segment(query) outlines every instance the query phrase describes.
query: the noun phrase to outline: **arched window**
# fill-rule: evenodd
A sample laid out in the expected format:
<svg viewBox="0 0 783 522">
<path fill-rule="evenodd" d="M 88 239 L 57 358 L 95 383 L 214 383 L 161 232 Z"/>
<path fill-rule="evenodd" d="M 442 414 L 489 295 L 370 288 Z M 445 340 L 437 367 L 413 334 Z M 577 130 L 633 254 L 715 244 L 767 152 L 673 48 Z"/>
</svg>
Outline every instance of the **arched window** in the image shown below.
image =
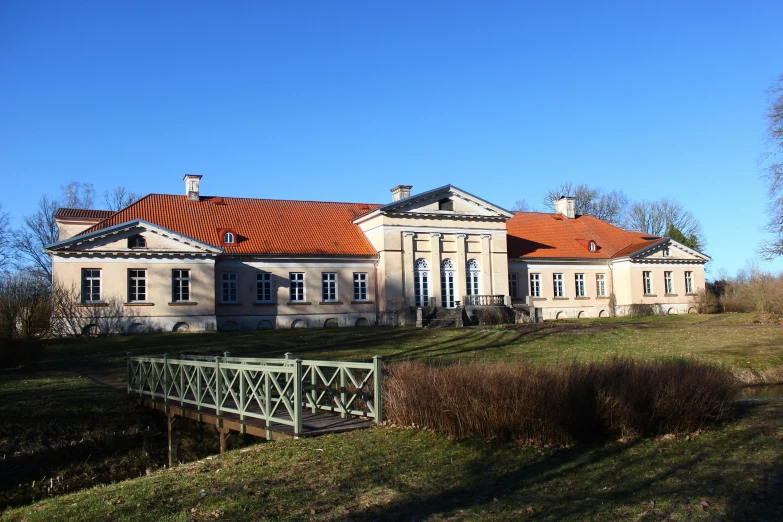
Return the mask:
<svg viewBox="0 0 783 522">
<path fill-rule="evenodd" d="M 467 291 L 467 295 L 480 295 L 480 272 L 479 263 L 474 259 L 470 259 L 467 263 L 466 269 L 467 279 L 467 283 L 466 287 Z"/>
<path fill-rule="evenodd" d="M 451 259 L 444 259 L 441 264 L 441 292 L 442 306 L 445 308 L 455 308 L 455 266 Z"/>
<path fill-rule="evenodd" d="M 142 235 L 137 235 L 129 238 L 128 243 L 128 248 L 146 248 L 147 246 L 146 240 Z"/>
<path fill-rule="evenodd" d="M 670 250 L 668 246 L 663 248 L 663 257 L 669 257 L 670 255 Z"/>
<path fill-rule="evenodd" d="M 235 237 L 233 233 L 231 232 L 225 232 L 223 236 L 223 242 L 227 244 L 233 244 L 235 241 Z"/>
<path fill-rule="evenodd" d="M 426 260 L 420 258 L 415 261 L 414 266 L 414 282 L 415 304 L 418 307 L 422 307 L 429 306 L 429 266 Z"/>
<path fill-rule="evenodd" d="M 596 251 L 596 244 L 594 241 L 590 241 L 589 244 L 589 251 L 594 252 Z"/>
</svg>

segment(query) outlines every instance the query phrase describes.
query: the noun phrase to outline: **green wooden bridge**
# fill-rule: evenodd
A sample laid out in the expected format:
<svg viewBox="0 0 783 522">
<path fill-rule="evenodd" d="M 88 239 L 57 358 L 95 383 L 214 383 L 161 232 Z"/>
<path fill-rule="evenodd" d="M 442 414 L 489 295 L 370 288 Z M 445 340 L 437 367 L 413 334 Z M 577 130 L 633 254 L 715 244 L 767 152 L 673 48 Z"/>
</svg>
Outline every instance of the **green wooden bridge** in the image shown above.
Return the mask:
<svg viewBox="0 0 783 522">
<path fill-rule="evenodd" d="M 221 452 L 225 450 L 226 440 L 230 432 L 245 433 L 273 440 L 306 437 L 365 428 L 382 420 L 382 362 L 378 355 L 369 363 L 293 359 L 289 353 L 283 358 L 231 357 L 227 351 L 223 356 L 183 355 L 177 357 L 127 357 L 127 391 L 140 404 L 164 412 L 169 418 L 169 462 L 172 466 L 176 459 L 176 441 L 173 431 L 174 419 L 181 417 L 215 425 L 220 433 Z"/>
</svg>

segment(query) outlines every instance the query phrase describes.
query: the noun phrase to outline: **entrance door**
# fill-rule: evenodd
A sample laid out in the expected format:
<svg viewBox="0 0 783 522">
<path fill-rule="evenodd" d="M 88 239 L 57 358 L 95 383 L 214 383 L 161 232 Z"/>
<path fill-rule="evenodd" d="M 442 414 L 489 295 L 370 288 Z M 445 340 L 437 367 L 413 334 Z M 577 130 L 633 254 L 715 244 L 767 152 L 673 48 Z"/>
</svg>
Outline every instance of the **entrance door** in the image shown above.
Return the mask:
<svg viewBox="0 0 783 522">
<path fill-rule="evenodd" d="M 456 308 L 455 287 L 455 268 L 453 262 L 449 259 L 447 259 L 442 262 L 441 278 L 441 288 L 442 308 Z"/>
</svg>

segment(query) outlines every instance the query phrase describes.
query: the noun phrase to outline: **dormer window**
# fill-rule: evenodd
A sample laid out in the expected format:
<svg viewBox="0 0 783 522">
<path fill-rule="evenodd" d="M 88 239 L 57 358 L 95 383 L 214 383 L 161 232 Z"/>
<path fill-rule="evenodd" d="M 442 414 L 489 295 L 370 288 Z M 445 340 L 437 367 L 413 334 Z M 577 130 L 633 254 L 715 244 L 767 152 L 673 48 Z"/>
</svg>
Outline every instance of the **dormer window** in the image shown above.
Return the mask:
<svg viewBox="0 0 783 522">
<path fill-rule="evenodd" d="M 447 198 L 439 200 L 438 204 L 439 206 L 439 210 L 446 211 L 453 211 L 454 209 L 453 204 L 453 200 L 449 198 Z"/>
<path fill-rule="evenodd" d="M 128 242 L 128 248 L 146 248 L 147 244 L 146 239 L 140 235 L 129 237 Z"/>
<path fill-rule="evenodd" d="M 596 244 L 594 241 L 590 241 L 588 247 L 590 252 L 595 252 L 597 248 Z"/>
<path fill-rule="evenodd" d="M 235 243 L 235 237 L 234 233 L 230 232 L 225 232 L 223 235 L 223 243 L 227 244 L 231 244 Z"/>
</svg>

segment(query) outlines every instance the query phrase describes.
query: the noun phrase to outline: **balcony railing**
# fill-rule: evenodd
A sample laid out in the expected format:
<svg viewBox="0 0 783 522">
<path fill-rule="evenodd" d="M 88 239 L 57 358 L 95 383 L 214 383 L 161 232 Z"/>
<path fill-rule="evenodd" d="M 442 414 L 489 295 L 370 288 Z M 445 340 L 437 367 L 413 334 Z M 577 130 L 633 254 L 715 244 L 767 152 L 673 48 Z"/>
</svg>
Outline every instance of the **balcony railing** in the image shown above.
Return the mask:
<svg viewBox="0 0 783 522">
<path fill-rule="evenodd" d="M 470 295 L 463 297 L 463 302 L 465 306 L 505 306 L 505 295 Z"/>
</svg>

